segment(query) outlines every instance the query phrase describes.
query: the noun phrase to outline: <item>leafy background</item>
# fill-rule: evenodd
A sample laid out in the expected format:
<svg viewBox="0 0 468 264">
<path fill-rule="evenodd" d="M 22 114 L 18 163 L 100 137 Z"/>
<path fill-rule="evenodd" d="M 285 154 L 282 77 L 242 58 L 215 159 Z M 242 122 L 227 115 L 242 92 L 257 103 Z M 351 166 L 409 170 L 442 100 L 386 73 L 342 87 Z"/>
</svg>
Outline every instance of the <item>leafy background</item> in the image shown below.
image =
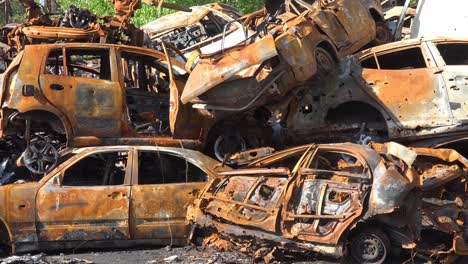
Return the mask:
<svg viewBox="0 0 468 264">
<path fill-rule="evenodd" d="M 60 8 L 57 12 L 60 12 L 72 4 L 82 8 L 87 9 L 96 14 L 102 16 L 106 16 L 113 15 L 114 13 L 112 4 L 107 0 L 56 0 Z M 174 11 L 164 8 L 159 8 L 142 3 L 142 8 L 136 11 L 132 21 L 136 26 L 141 26 L 159 17 Z M 245 14 L 259 9 L 263 6 L 264 0 L 221 0 L 220 2 L 226 3 L 238 8 L 240 10 Z M 20 22 L 24 21 L 24 10 L 18 0 L 9 0 L 10 17 L 9 22 Z M 213 0 L 167 0 L 164 2 L 179 4 L 177 5 L 190 6 L 201 5 L 213 2 Z M 0 5 L 0 17 L 1 15 L 0 25 L 3 25 L 5 20 L 3 10 L 3 5 Z M 39 3 L 39 0 L 35 1 Z"/>
</svg>

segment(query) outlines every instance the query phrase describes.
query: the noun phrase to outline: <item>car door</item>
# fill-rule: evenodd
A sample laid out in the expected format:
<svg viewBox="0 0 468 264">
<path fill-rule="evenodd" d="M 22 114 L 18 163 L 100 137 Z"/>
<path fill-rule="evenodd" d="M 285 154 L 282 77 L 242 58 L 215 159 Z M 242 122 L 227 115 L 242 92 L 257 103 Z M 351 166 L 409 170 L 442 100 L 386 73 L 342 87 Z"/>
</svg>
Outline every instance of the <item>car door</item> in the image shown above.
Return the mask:
<svg viewBox="0 0 468 264">
<path fill-rule="evenodd" d="M 167 152 L 157 149 L 140 149 L 136 151 L 134 162 L 134 166 L 138 172 L 138 177 L 134 177 L 132 188 L 131 221 L 132 221 L 131 228 L 134 239 L 153 239 L 162 243 L 181 244 L 185 244 L 188 236 L 190 227 L 186 217 L 187 206 L 195 199 L 212 174 L 204 168 L 197 166 L 193 162 L 174 152 Z"/>
<path fill-rule="evenodd" d="M 304 159 L 298 172 L 298 176 L 293 183 L 289 185 L 285 199 L 281 219 L 281 230 L 286 238 L 294 238 L 305 241 L 333 244 L 337 243 L 341 235 L 362 212 L 365 195 L 370 183 L 371 177 L 365 162 L 356 155 L 342 150 L 336 150 L 329 147 L 321 147 L 309 158 Z"/>
<path fill-rule="evenodd" d="M 187 73 L 184 69 L 184 65 L 170 58 L 168 51 L 163 44 L 165 53 L 149 50 L 126 48 L 119 48 L 119 64 L 122 70 L 126 71 L 121 76 L 120 81 L 124 87 L 129 88 L 133 85 L 129 81 L 131 76 L 138 76 L 134 68 L 128 68 L 130 60 L 136 56 L 142 59 L 149 58 L 153 61 L 151 65 L 147 63 L 153 71 L 152 74 L 139 74 L 146 77 L 139 80 L 135 79 L 137 81 L 146 80 L 157 80 L 156 87 L 163 83 L 165 86 L 157 96 L 153 94 L 150 100 L 142 98 L 140 94 L 136 94 L 133 90 L 133 96 L 139 103 L 139 109 L 148 106 L 148 102 L 157 102 L 163 123 L 168 119 L 170 132 L 173 138 L 184 139 L 199 139 L 203 125 L 203 118 L 197 111 L 193 111 L 192 104 L 181 105 L 180 99 L 187 77 Z M 129 89 L 125 89 L 127 100 L 130 98 Z M 127 104 L 127 108 L 131 111 L 133 106 Z M 154 68 L 158 68 L 158 75 L 155 74 Z M 147 88 L 147 92 L 154 88 Z"/>
<path fill-rule="evenodd" d="M 443 81 L 439 71 L 433 61 L 432 57 L 425 47 L 418 44 L 395 49 L 382 51 L 365 58 L 361 61 L 362 68 L 361 73 L 353 75 L 364 90 L 367 93 L 382 106 L 399 126 L 405 129 L 429 128 L 434 127 L 451 125 L 453 121 L 446 90 L 443 86 Z M 360 80 L 361 76 L 364 80 Z"/>
<path fill-rule="evenodd" d="M 128 149 L 115 149 L 110 150 L 94 151 L 86 153 L 67 165 L 39 189 L 36 198 L 36 224 L 39 241 L 82 241 L 105 240 L 125 240 L 130 238 L 128 218 L 129 214 L 129 205 L 131 169 L 131 156 Z"/>
<path fill-rule="evenodd" d="M 291 178 L 289 169 L 284 167 L 272 169 L 267 168 L 257 169 L 242 169 L 219 173 L 223 180 L 205 192 L 202 199 L 206 200 L 207 205 L 203 209 L 205 213 L 235 224 L 253 227 L 270 232 L 277 232 L 277 224 L 285 189 Z"/>
<path fill-rule="evenodd" d="M 451 42 L 426 42 L 429 47 L 436 60 L 437 65 L 443 77 L 450 102 L 450 106 L 453 116 L 456 120 L 456 122 L 464 123 L 468 122 L 468 46 L 468 42 L 456 41 Z"/>
<path fill-rule="evenodd" d="M 122 93 L 120 85 L 116 80 L 115 57 L 114 50 L 106 47 L 77 47 L 63 46 L 51 49 L 44 63 L 40 77 L 42 91 L 48 101 L 64 114 L 71 124 L 74 136 L 102 136 L 111 137 L 120 136 L 122 123 Z"/>
</svg>

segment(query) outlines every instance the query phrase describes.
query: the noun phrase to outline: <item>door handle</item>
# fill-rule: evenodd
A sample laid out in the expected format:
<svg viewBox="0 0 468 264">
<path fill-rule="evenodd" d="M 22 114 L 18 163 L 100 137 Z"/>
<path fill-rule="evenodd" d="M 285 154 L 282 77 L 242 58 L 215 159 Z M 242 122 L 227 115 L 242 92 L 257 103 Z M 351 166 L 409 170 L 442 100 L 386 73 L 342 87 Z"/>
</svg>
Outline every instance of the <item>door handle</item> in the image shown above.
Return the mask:
<svg viewBox="0 0 468 264">
<path fill-rule="evenodd" d="M 126 193 L 118 192 L 112 192 L 112 193 L 108 195 L 108 197 L 114 199 L 120 196 L 124 198 L 128 198 L 128 195 Z"/>
<path fill-rule="evenodd" d="M 57 91 L 65 89 L 64 88 L 64 86 L 60 84 L 51 84 L 50 87 L 51 90 L 57 90 Z"/>
</svg>

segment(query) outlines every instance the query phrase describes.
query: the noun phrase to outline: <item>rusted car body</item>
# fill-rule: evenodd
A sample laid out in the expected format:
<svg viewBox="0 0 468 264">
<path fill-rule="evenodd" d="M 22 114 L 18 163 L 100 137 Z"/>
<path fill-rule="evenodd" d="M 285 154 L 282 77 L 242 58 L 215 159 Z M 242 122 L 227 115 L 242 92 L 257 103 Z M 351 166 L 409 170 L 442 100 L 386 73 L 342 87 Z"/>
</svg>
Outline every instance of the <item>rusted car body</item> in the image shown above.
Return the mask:
<svg viewBox="0 0 468 264">
<path fill-rule="evenodd" d="M 256 33 L 242 44 L 222 52 L 201 55 L 199 60 L 186 65 L 187 68 L 193 68 L 181 98 L 183 103 L 197 103 L 197 108 L 216 111 L 233 112 L 240 112 L 260 106 L 282 97 L 301 83 L 315 76 L 318 70 L 327 72 L 333 70 L 336 61 L 358 50 L 370 42 L 376 39 L 376 21 L 383 21 L 382 9 L 378 1 L 364 1 L 358 0 L 344 1 L 340 0 L 332 1 L 316 1 L 312 4 L 299 0 L 285 2 L 282 8 L 276 14 L 270 14 L 260 10 L 243 18 L 245 26 L 250 26 Z"/>
<path fill-rule="evenodd" d="M 157 50 L 162 50 L 161 42 L 171 43 L 182 53 L 185 58 L 179 58 L 183 61 L 190 57 L 192 52 L 196 51 L 201 53 L 208 54 L 219 51 L 223 48 L 229 48 L 244 41 L 249 33 L 246 30 L 239 19 L 242 14 L 237 10 L 229 5 L 218 3 L 213 3 L 201 6 L 194 6 L 190 7 L 191 12 L 179 11 L 159 18 L 141 27 L 149 36 L 152 42 L 152 47 Z"/>
<path fill-rule="evenodd" d="M 76 149 L 69 152 L 60 165 L 37 182 L 21 183 L 12 184 L 0 187 L 0 236 L 2 245 L 11 247 L 13 253 L 34 250 L 45 250 L 69 248 L 112 247 L 121 247 L 142 244 L 171 245 L 186 245 L 190 227 L 186 217 L 186 207 L 197 196 L 208 180 L 215 179 L 218 162 L 198 152 L 179 148 L 128 146 L 113 146 L 111 147 L 95 147 Z"/>
<path fill-rule="evenodd" d="M 181 96 L 182 104 L 193 103 L 193 107 L 204 116 L 215 122 L 213 132 L 207 136 L 207 143 L 215 146 L 215 155 L 222 160 L 224 153 L 233 153 L 251 147 L 265 146 L 271 144 L 272 131 L 270 121 L 276 109 L 281 108 L 288 98 L 298 92 L 297 87 L 307 80 L 317 75 L 324 76 L 334 71 L 335 63 L 341 58 L 356 51 L 376 38 L 377 21 L 383 21 L 382 9 L 378 1 L 363 1 L 359 0 L 343 1 L 316 1 L 312 4 L 299 0 L 285 2 L 275 14 L 263 9 L 240 18 L 246 28 L 256 32 L 245 41 L 231 48 L 210 54 L 202 54 L 198 57 L 189 59 L 185 68 L 191 72 Z M 236 124 L 248 124 L 246 128 Z"/>
<path fill-rule="evenodd" d="M 426 138 L 430 139 L 465 133 L 468 110 L 466 103 L 468 84 L 468 39 L 454 38 L 434 38 L 432 39 L 414 39 L 391 43 L 366 50 L 356 55 L 350 60 L 343 61 L 336 75 L 332 78 L 308 83 L 302 96 L 292 100 L 288 112 L 284 117 L 285 122 L 292 139 L 316 140 L 332 133 L 335 137 L 345 136 L 346 140 L 358 141 L 381 140 L 393 140 L 412 142 Z"/>
<path fill-rule="evenodd" d="M 1 89 L 1 136 L 23 136 L 28 143 L 37 133 L 49 135 L 57 141 L 73 147 L 118 144 L 147 144 L 165 146 L 184 146 L 190 148 L 198 146 L 204 123 L 199 114 L 191 110 L 189 106 L 179 104 L 179 96 L 185 83 L 186 73 L 181 64 L 168 58 L 165 54 L 149 49 L 119 45 L 82 43 L 66 43 L 68 44 L 29 45 L 15 58 L 2 78 Z M 174 139 L 184 139 L 182 142 Z"/>
<path fill-rule="evenodd" d="M 307 145 L 282 151 L 257 159 L 244 168 L 220 173 L 221 177 L 211 181 L 188 211 L 188 218 L 199 227 L 205 230 L 214 229 L 216 233 L 228 238 L 247 241 L 251 244 L 268 245 L 282 249 L 303 252 L 314 251 L 334 257 L 342 257 L 348 245 L 352 257 L 359 263 L 382 263 L 389 254 L 390 243 L 405 248 L 415 248 L 421 232 L 421 197 L 418 193 L 423 190 L 423 197 L 430 197 L 429 193 L 447 184 L 455 183 L 462 190 L 457 194 L 462 195 L 466 192 L 466 179 L 468 171 L 468 161 L 455 151 L 447 149 L 410 149 L 396 143 L 391 142 L 384 144 L 374 144 L 367 146 L 348 143 L 329 145 Z M 454 240 L 460 243 L 460 248 L 454 250 L 459 252 L 466 247 L 466 230 L 456 233 Z M 463 222 L 459 228 L 463 228 Z"/>
</svg>

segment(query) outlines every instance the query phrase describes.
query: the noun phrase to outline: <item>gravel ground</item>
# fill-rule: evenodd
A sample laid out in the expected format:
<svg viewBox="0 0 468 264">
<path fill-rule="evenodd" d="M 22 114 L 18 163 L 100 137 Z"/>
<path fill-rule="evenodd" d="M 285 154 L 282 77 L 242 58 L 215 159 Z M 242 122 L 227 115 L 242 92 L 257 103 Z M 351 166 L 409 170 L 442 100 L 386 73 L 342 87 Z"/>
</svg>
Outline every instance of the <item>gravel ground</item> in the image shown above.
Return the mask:
<svg viewBox="0 0 468 264">
<path fill-rule="evenodd" d="M 64 253 L 56 252 L 52 252 L 21 255 L 0 259 L 0 264 L 141 264 L 178 263 L 213 264 L 218 263 L 226 264 L 235 263 L 243 264 L 252 263 L 251 259 L 243 254 L 231 252 L 219 252 L 213 249 L 207 248 L 202 250 L 191 247 L 172 248 L 149 248 L 133 249 L 114 251 L 76 251 L 78 252 L 66 251 Z M 327 264 L 338 263 L 337 261 L 329 260 L 305 260 L 299 261 L 290 261 L 281 263 L 296 263 Z M 459 264 L 468 263 L 468 258 L 464 257 L 453 262 Z M 404 263 L 407 259 L 393 259 L 387 263 Z M 415 258 L 414 262 L 409 261 L 408 264 L 415 263 L 428 263 Z"/>
</svg>

